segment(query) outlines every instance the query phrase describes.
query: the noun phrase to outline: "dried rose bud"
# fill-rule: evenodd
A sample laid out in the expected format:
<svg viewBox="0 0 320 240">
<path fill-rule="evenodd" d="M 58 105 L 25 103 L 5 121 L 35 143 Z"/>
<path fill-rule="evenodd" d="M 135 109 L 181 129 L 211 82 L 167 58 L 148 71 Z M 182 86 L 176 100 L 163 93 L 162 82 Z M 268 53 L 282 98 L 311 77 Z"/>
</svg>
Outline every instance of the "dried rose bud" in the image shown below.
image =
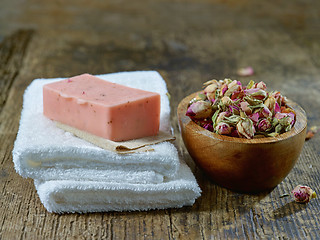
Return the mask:
<svg viewBox="0 0 320 240">
<path fill-rule="evenodd" d="M 266 84 L 262 81 L 260 82 L 255 84 L 254 87 L 255 88 L 259 88 L 263 90 L 266 90 L 267 88 Z"/>
<path fill-rule="evenodd" d="M 229 84 L 234 80 L 232 80 L 229 78 L 224 78 L 226 79 L 222 80 L 222 82 L 228 85 Z"/>
<path fill-rule="evenodd" d="M 254 71 L 252 67 L 248 66 L 248 67 L 241 68 L 237 70 L 237 74 L 240 76 L 250 76 L 254 74 Z"/>
<path fill-rule="evenodd" d="M 238 115 L 240 114 L 240 110 L 239 107 L 231 105 L 229 105 L 229 110 L 231 114 Z"/>
<path fill-rule="evenodd" d="M 240 103 L 240 107 L 242 111 L 246 113 L 248 115 L 250 115 L 252 112 L 251 108 L 249 108 L 249 103 L 245 101 L 244 101 Z"/>
<path fill-rule="evenodd" d="M 225 96 L 224 95 L 221 99 L 221 103 L 226 106 L 227 106 L 233 103 L 233 102 L 229 97 Z"/>
<path fill-rule="evenodd" d="M 273 96 L 269 96 L 265 101 L 264 104 L 271 112 L 274 108 L 274 107 L 276 100 Z"/>
<path fill-rule="evenodd" d="M 219 114 L 216 120 L 215 124 L 217 124 L 223 120 L 226 116 L 229 116 L 229 113 L 227 112 L 223 112 L 219 113 Z"/>
<path fill-rule="evenodd" d="M 240 121 L 241 117 L 238 115 L 233 115 L 229 116 L 225 116 L 223 120 L 223 122 L 227 123 L 231 126 L 237 127 L 236 126 L 236 124 Z M 241 115 L 241 112 L 240 113 Z"/>
<path fill-rule="evenodd" d="M 305 140 L 307 140 L 305 141 L 309 140 L 314 137 L 315 134 L 313 134 L 315 133 L 310 130 L 308 130 L 306 134 Z"/>
<path fill-rule="evenodd" d="M 281 124 L 286 127 L 287 127 L 291 126 L 292 120 L 290 116 L 288 116 L 283 118 L 278 122 Z"/>
<path fill-rule="evenodd" d="M 255 129 L 252 120 L 248 118 L 244 118 L 246 119 L 241 119 L 237 124 L 236 126 L 238 131 L 239 135 L 243 136 L 249 139 L 253 138 L 253 137 L 255 133 Z"/>
<path fill-rule="evenodd" d="M 241 88 L 241 90 L 235 91 L 233 92 L 230 98 L 233 100 L 239 99 L 243 98 L 244 94 L 244 92 Z"/>
<path fill-rule="evenodd" d="M 257 123 L 259 120 L 259 113 L 254 113 L 248 116 L 254 123 Z"/>
<path fill-rule="evenodd" d="M 277 102 L 278 102 L 278 101 L 281 97 L 281 93 L 278 91 L 274 91 L 270 93 L 270 96 L 274 97 Z"/>
<path fill-rule="evenodd" d="M 227 123 L 221 122 L 219 122 L 216 127 L 215 129 L 218 134 L 225 135 L 229 135 L 231 133 L 232 129 L 232 127 L 230 127 Z"/>
<path fill-rule="evenodd" d="M 256 99 L 261 100 L 267 99 L 266 98 L 268 94 L 267 93 L 267 92 L 261 89 L 260 90 L 250 95 Z"/>
<path fill-rule="evenodd" d="M 244 100 L 248 102 L 250 105 L 251 106 L 255 106 L 260 105 L 264 102 L 263 101 L 255 98 L 249 95 L 248 95 L 244 97 Z"/>
<path fill-rule="evenodd" d="M 261 115 L 266 118 L 272 117 L 272 113 L 267 106 L 264 105 L 262 109 L 261 110 Z"/>
<path fill-rule="evenodd" d="M 287 114 L 286 113 L 282 113 L 278 112 L 279 113 L 276 113 L 274 117 L 279 120 L 285 117 L 287 117 Z"/>
<path fill-rule="evenodd" d="M 281 111 L 279 104 L 276 102 L 275 101 L 274 108 L 274 114 L 282 112 Z"/>
<path fill-rule="evenodd" d="M 259 88 L 251 88 L 249 89 L 245 89 L 244 91 L 246 95 L 250 95 L 260 90 Z"/>
<path fill-rule="evenodd" d="M 307 131 L 306 136 L 306 140 L 308 140 L 314 137 L 316 133 L 320 131 L 320 127 L 318 126 L 313 126 Z"/>
<path fill-rule="evenodd" d="M 259 121 L 258 126 L 259 127 L 257 127 L 259 131 L 264 132 L 270 129 L 272 126 L 269 120 L 267 119 L 263 119 Z"/>
<path fill-rule="evenodd" d="M 228 88 L 228 85 L 227 84 L 224 84 L 221 86 L 220 93 L 219 95 L 222 96 L 220 97 L 224 96 L 224 95 Z"/>
<path fill-rule="evenodd" d="M 295 187 L 291 192 L 295 201 L 299 203 L 308 203 L 312 198 L 316 198 L 316 193 L 310 187 L 306 186 L 299 185 Z"/>
<path fill-rule="evenodd" d="M 281 95 L 280 100 L 279 104 L 280 103 L 282 105 L 286 105 L 288 101 L 286 97 Z"/>
<path fill-rule="evenodd" d="M 288 102 L 287 101 L 286 97 L 282 96 L 280 92 L 278 91 L 274 91 L 269 94 L 274 97 L 276 101 L 276 103 L 277 101 L 279 105 L 284 105 Z"/>
<path fill-rule="evenodd" d="M 213 84 L 221 85 L 220 84 L 216 79 L 215 79 L 213 79 L 208 81 L 204 83 L 203 82 L 203 86 L 207 86 Z"/>
<path fill-rule="evenodd" d="M 287 122 L 292 126 L 294 124 L 295 120 L 295 114 L 292 112 L 287 113 L 283 113 L 277 112 L 274 117 L 279 120 L 287 117 L 289 118 L 285 121 L 289 121 Z"/>
<path fill-rule="evenodd" d="M 204 89 L 204 93 L 207 97 L 210 101 L 211 100 L 215 99 L 216 91 L 217 90 L 219 85 L 218 86 L 218 82 L 213 82 Z"/>
<path fill-rule="evenodd" d="M 275 132 L 278 133 L 286 132 L 290 131 L 294 122 L 294 120 L 288 115 L 284 113 L 277 113 L 273 119 L 273 126 L 275 126 Z"/>
<path fill-rule="evenodd" d="M 192 118 L 197 119 L 203 119 L 211 117 L 213 112 L 212 107 L 210 102 L 204 101 L 200 100 L 202 101 L 198 101 L 190 105 L 186 113 L 186 115 Z"/>
<path fill-rule="evenodd" d="M 236 80 L 232 81 L 232 82 L 228 84 L 228 88 L 226 92 L 225 91 L 224 96 L 228 96 L 229 97 L 231 96 L 233 92 L 238 91 L 241 89 L 241 86 L 239 85 L 237 80 Z"/>
<path fill-rule="evenodd" d="M 244 94 L 249 95 L 256 99 L 260 100 L 264 100 L 267 96 L 267 92 L 259 88 L 250 88 L 252 89 L 247 89 L 243 91 L 246 93 Z"/>
<path fill-rule="evenodd" d="M 255 82 L 252 80 L 251 79 L 246 87 L 246 89 L 249 89 L 254 88 Z"/>
<path fill-rule="evenodd" d="M 291 119 L 291 123 L 290 123 L 292 127 L 295 121 L 295 114 L 292 112 L 290 112 L 287 114 L 290 119 Z"/>
</svg>

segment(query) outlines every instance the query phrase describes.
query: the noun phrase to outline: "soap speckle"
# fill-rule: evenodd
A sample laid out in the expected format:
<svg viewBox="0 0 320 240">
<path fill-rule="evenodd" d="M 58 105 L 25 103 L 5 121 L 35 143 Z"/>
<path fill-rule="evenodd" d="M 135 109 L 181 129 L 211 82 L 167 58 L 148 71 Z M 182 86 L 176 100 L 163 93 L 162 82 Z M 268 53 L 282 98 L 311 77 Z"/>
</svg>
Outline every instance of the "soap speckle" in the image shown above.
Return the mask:
<svg viewBox="0 0 320 240">
<path fill-rule="evenodd" d="M 89 102 L 85 101 L 87 100 L 77 99 L 77 103 L 81 105 L 87 104 Z"/>
</svg>

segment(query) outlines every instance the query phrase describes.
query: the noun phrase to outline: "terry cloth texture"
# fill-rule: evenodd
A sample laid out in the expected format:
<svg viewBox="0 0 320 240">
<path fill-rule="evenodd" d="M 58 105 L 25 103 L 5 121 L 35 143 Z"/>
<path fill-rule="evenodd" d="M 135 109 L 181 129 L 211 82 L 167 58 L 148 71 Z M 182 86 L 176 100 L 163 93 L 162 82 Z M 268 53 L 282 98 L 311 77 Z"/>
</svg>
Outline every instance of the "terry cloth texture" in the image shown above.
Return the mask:
<svg viewBox="0 0 320 240">
<path fill-rule="evenodd" d="M 80 213 L 93 212 L 118 211 L 128 211 L 173 208 L 176 208 L 188 205 L 192 205 L 200 195 L 200 189 L 193 175 L 188 167 L 183 162 L 176 175 L 160 183 L 153 184 L 149 183 L 142 184 L 103 182 L 86 181 L 56 180 L 43 182 L 35 181 L 36 188 L 42 203 L 49 212 L 63 213 L 66 212 L 76 212 Z"/>
</svg>

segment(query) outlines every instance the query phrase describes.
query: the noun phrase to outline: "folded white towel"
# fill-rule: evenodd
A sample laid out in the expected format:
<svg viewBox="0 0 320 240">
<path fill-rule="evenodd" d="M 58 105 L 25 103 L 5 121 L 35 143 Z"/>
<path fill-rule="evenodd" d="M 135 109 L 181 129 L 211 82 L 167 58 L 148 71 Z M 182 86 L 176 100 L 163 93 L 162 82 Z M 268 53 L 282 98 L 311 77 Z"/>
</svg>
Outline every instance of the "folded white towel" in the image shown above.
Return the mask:
<svg viewBox="0 0 320 240">
<path fill-rule="evenodd" d="M 107 182 L 80 181 L 71 181 L 61 180 L 41 182 L 36 180 L 35 185 L 41 201 L 45 207 L 50 212 L 62 213 L 67 212 L 76 212 L 83 213 L 90 212 L 146 210 L 154 209 L 175 208 L 192 205 L 199 196 L 201 191 L 193 175 L 188 167 L 182 162 L 180 168 L 175 177 L 169 178 L 162 183 L 152 184 L 113 183 Z"/>
<path fill-rule="evenodd" d="M 132 153 L 123 155 L 100 148 L 56 127 L 52 121 L 42 115 L 42 86 L 47 83 L 62 79 L 34 80 L 25 93 L 19 129 L 13 152 L 13 159 L 16 171 L 24 177 L 30 177 L 35 179 L 35 185 L 41 201 L 48 211 L 60 213 L 67 212 L 84 212 L 139 210 L 158 209 L 187 206 L 193 204 L 196 198 L 200 196 L 201 191 L 191 171 L 179 158 L 176 148 L 170 142 L 163 142 L 151 146 L 155 150 L 151 152 Z M 153 71 L 145 71 L 100 75 L 99 77 L 107 80 L 129 86 L 160 93 L 161 99 L 160 131 L 171 132 L 170 117 L 170 109 L 166 85 L 164 81 L 158 73 Z"/>
<path fill-rule="evenodd" d="M 122 155 L 109 151 L 104 150 L 88 142 L 60 129 L 55 126 L 54 122 L 43 116 L 42 91 L 43 85 L 52 82 L 62 80 L 60 79 L 42 79 L 34 80 L 25 92 L 24 97 L 23 109 L 21 115 L 20 125 L 13 151 L 13 159 L 16 171 L 22 176 L 42 180 L 74 179 L 75 180 L 79 179 L 99 181 L 123 181 L 124 178 L 119 177 L 119 172 L 134 172 L 134 175 L 126 174 L 128 177 L 127 181 L 132 183 L 141 182 L 159 182 L 163 181 L 163 176 L 168 177 L 173 176 L 177 171 L 179 167 L 179 159 L 177 151 L 173 144 L 166 142 L 153 145 L 154 151 L 150 152 L 137 153 Z M 158 92 L 161 96 L 160 130 L 168 132 L 171 130 L 170 121 L 170 108 L 167 93 L 166 83 L 158 73 L 154 71 L 136 71 L 101 75 L 97 76 L 103 79 L 132 87 L 139 88 L 144 90 Z"/>
</svg>

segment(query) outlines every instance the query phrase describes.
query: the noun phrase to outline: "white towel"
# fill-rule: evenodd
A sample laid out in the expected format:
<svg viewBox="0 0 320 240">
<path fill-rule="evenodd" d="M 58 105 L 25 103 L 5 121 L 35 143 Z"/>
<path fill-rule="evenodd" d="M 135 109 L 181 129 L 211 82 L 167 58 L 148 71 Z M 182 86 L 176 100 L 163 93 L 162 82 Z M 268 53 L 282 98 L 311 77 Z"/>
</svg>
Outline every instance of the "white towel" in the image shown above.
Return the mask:
<svg viewBox="0 0 320 240">
<path fill-rule="evenodd" d="M 184 163 L 180 162 L 177 150 L 172 143 L 166 142 L 153 145 L 154 151 L 150 152 L 135 153 L 123 155 L 99 148 L 56 127 L 52 121 L 42 115 L 42 86 L 47 83 L 62 79 L 39 79 L 32 82 L 25 92 L 24 97 L 23 109 L 21 115 L 20 125 L 13 151 L 13 159 L 16 171 L 24 177 L 30 177 L 35 179 L 35 185 L 42 203 L 49 212 L 76 212 L 83 213 L 87 212 L 162 209 L 192 205 L 199 196 L 201 191 L 191 171 Z M 160 130 L 170 132 L 171 128 L 169 119 L 170 115 L 170 109 L 166 85 L 164 81 L 156 71 L 143 71 L 101 75 L 97 77 L 132 87 L 160 93 L 161 101 Z"/>
<path fill-rule="evenodd" d="M 39 79 L 32 82 L 25 92 L 24 97 L 23 109 L 21 115 L 20 125 L 13 151 L 13 159 L 16 171 L 22 176 L 42 180 L 74 179 L 75 180 L 81 179 L 99 181 L 123 181 L 123 178 L 119 177 L 119 172 L 134 172 L 134 175 L 127 174 L 128 178 L 128 182 L 159 182 L 163 181 L 163 177 L 169 177 L 174 175 L 177 171 L 179 167 L 179 159 L 177 151 L 173 144 L 166 142 L 153 145 L 155 151 L 122 155 L 109 151 L 104 150 L 88 142 L 60 129 L 55 126 L 54 122 L 43 116 L 42 91 L 43 85 L 47 83 L 62 80 L 60 79 Z M 132 87 L 139 88 L 144 90 L 158 92 L 161 97 L 160 130 L 168 132 L 171 130 L 170 119 L 170 109 L 167 91 L 166 84 L 158 72 L 152 71 L 136 71 L 101 75 L 97 76 L 103 79 Z"/>
<path fill-rule="evenodd" d="M 118 211 L 128 211 L 156 209 L 175 208 L 186 206 L 191 206 L 200 195 L 201 191 L 193 175 L 188 167 L 182 163 L 178 172 L 174 177 L 166 179 L 164 182 L 155 184 L 109 183 L 111 182 L 75 181 L 67 181 L 61 180 L 41 182 L 35 181 L 36 188 L 41 201 L 47 210 L 50 212 L 62 213 L 67 212 L 71 213 L 76 212 L 80 213 L 93 212 Z"/>
</svg>

